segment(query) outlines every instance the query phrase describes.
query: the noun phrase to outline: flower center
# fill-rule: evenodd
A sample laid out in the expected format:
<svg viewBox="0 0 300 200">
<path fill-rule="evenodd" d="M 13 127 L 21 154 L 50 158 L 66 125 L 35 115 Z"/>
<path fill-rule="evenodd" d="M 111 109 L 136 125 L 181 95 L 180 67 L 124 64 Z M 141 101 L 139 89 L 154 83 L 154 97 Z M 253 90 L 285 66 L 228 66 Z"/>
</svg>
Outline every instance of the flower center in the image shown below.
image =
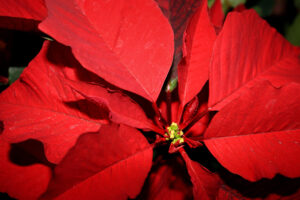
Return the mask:
<svg viewBox="0 0 300 200">
<path fill-rule="evenodd" d="M 182 130 L 180 130 L 177 124 L 178 123 L 172 122 L 170 126 L 168 127 L 167 128 L 167 133 L 165 133 L 166 139 L 167 140 L 171 140 L 173 144 L 179 143 L 180 144 L 184 142 L 183 134 L 184 134 Z"/>
</svg>

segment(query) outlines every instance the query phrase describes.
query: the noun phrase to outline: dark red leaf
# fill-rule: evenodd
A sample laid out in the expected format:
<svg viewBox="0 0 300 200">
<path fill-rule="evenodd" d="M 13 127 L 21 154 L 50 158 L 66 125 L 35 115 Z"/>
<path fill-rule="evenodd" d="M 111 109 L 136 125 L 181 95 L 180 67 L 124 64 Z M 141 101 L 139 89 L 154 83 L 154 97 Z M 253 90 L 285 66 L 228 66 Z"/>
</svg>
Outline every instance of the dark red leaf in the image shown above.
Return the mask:
<svg viewBox="0 0 300 200">
<path fill-rule="evenodd" d="M 148 177 L 142 192 L 138 199 L 145 200 L 160 200 L 164 199 L 181 200 L 187 200 L 193 198 L 192 191 L 192 186 L 189 180 L 189 176 L 186 171 L 185 165 L 183 161 L 180 157 L 176 157 L 169 159 L 164 159 L 159 157 L 155 164 L 152 168 L 150 175 Z"/>
<path fill-rule="evenodd" d="M 43 20 L 46 15 L 47 15 L 47 11 L 44 2 L 44 0 L 24 0 L 20 1 L 14 0 L 7 0 L 5 1 L 1 1 L 0 6 L 0 16 L 12 17 L 17 18 L 31 19 L 39 21 Z"/>
<path fill-rule="evenodd" d="M 169 21 L 173 28 L 175 45 L 174 58 L 173 64 L 176 68 L 182 57 L 182 55 L 183 35 L 190 18 L 198 8 L 201 4 L 204 1 L 194 0 L 154 0 L 157 1 L 157 2 L 165 16 L 169 19 Z"/>
<path fill-rule="evenodd" d="M 216 174 L 210 172 L 199 164 L 198 162 L 191 160 L 183 148 L 182 147 L 179 151 L 184 159 L 185 160 L 187 169 L 192 181 L 193 185 L 193 191 L 194 199 L 201 199 L 205 200 L 210 199 L 212 200 L 216 198 L 221 182 L 219 178 Z"/>
<path fill-rule="evenodd" d="M 0 83 L 4 84 L 8 84 L 8 78 L 0 75 Z"/>
<path fill-rule="evenodd" d="M 234 8 L 234 11 L 241 12 L 247 10 L 247 9 L 244 4 L 239 4 L 238 6 Z"/>
<path fill-rule="evenodd" d="M 171 28 L 167 20 L 153 1 L 149 0 L 130 1 L 126 0 L 100 1 L 87 0 L 69 1 L 47 0 L 48 16 L 40 25 L 41 30 L 45 32 L 64 44 L 72 47 L 73 52 L 75 56 L 84 67 L 98 75 L 107 81 L 119 87 L 140 95 L 153 102 L 156 101 L 172 63 L 173 55 L 173 36 Z"/>
<path fill-rule="evenodd" d="M 96 107 L 87 103 L 67 85 L 61 79 L 67 72 L 70 76 L 75 73 L 75 69 L 69 68 L 62 63 L 67 63 L 70 58 L 64 53 L 65 49 L 60 46 L 54 46 L 56 51 L 48 51 L 49 43 L 46 43 L 39 54 L 29 65 L 24 71 L 19 79 L 9 88 L 0 94 L 0 119 L 4 124 L 4 130 L 1 135 L 7 141 L 11 143 L 21 142 L 30 138 L 36 139 L 42 141 L 45 146 L 46 155 L 50 162 L 56 163 L 60 161 L 65 154 L 75 143 L 78 136 L 87 131 L 97 131 L 106 120 L 102 109 L 95 110 Z M 56 64 L 48 60 L 52 53 L 61 55 L 61 57 L 57 56 Z M 98 116 L 89 115 L 91 113 L 97 111 Z"/>
<path fill-rule="evenodd" d="M 216 197 L 216 200 L 246 200 L 251 198 L 247 198 L 241 195 L 232 189 L 224 185 L 222 185 L 219 190 Z"/>
<path fill-rule="evenodd" d="M 207 3 L 208 2 L 204 1 L 201 6 L 192 18 L 187 28 L 185 35 L 184 49 L 183 54 L 184 58 L 181 62 L 178 67 L 178 73 L 179 95 L 181 102 L 182 107 L 194 97 L 198 94 L 208 79 L 208 73 L 212 50 L 213 46 L 216 36 L 213 26 L 210 22 L 207 10 Z"/>
<path fill-rule="evenodd" d="M 275 89 L 266 81 L 260 83 L 260 85 L 249 89 L 249 91 L 222 109 L 213 119 L 205 135 L 207 139 L 204 142 L 210 151 L 220 163 L 233 173 L 238 174 L 244 178 L 253 181 L 263 178 L 271 178 L 278 173 L 290 177 L 296 177 L 300 176 L 300 164 L 299 160 L 300 148 L 300 120 L 299 116 L 300 112 L 300 86 L 297 84 L 289 84 L 279 89 Z"/>
<path fill-rule="evenodd" d="M 170 119 L 172 122 L 176 122 L 177 120 L 178 108 L 179 104 L 178 100 L 174 100 L 172 99 L 171 105 L 170 108 L 172 117 L 171 115 Z M 162 101 L 161 103 L 160 101 L 159 108 L 163 118 L 166 119 L 168 118 L 168 102 L 164 101 Z"/>
<path fill-rule="evenodd" d="M 101 106 L 106 106 L 110 113 L 110 118 L 113 122 L 118 123 L 126 124 L 133 127 L 144 129 L 149 129 L 156 130 L 157 128 L 150 119 L 148 119 L 142 108 L 135 102 L 127 96 L 117 91 L 110 91 L 104 88 L 99 85 L 92 84 L 88 84 L 84 82 L 76 81 L 67 81 L 66 79 L 66 84 L 69 84 L 70 86 L 81 94 L 86 98 L 91 101 L 92 101 Z"/>
<path fill-rule="evenodd" d="M 44 0 L 24 0 L 20 1 L 14 0 L 8 0 L 4 1 L 0 1 L 0 27 L 3 28 L 13 29 L 20 30 L 24 31 L 37 30 L 37 24 L 44 19 L 47 15 L 47 10 L 45 5 Z"/>
<path fill-rule="evenodd" d="M 264 79 L 270 80 L 273 84 L 278 85 L 278 81 L 272 73 L 280 73 L 284 67 L 285 73 L 284 79 L 289 79 L 293 78 L 299 82 L 299 76 L 300 72 L 297 48 L 293 46 L 263 20 L 257 14 L 254 10 L 248 10 L 241 13 L 237 12 L 233 12 L 229 13 L 224 26 L 216 41 L 213 53 L 212 63 L 210 69 L 210 92 L 209 107 L 214 110 L 219 110 L 238 96 L 249 87 L 254 84 L 257 80 Z M 281 83 L 285 81 L 280 78 Z M 269 73 L 271 73 L 271 78 Z"/>
<path fill-rule="evenodd" d="M 272 194 L 270 195 L 266 198 L 264 199 L 269 200 L 293 200 L 300 199 L 300 189 L 298 189 L 298 191 L 292 194 L 287 196 L 283 196 L 275 194 Z"/>
<path fill-rule="evenodd" d="M 222 26 L 224 21 L 225 16 L 224 12 L 222 8 L 222 5 L 221 0 L 215 0 L 215 2 L 214 3 L 209 11 L 210 18 L 212 22 L 216 28 L 218 30 L 223 27 Z"/>
<path fill-rule="evenodd" d="M 23 166 L 19 166 L 11 162 L 9 156 L 10 145 L 6 142 L 0 137 L 0 172 L 1 170 L 0 177 L 0 192 L 7 193 L 13 198 L 22 199 L 37 199 L 46 189 L 49 181 L 51 177 L 51 169 L 41 164 L 36 164 L 24 167 Z"/>
<path fill-rule="evenodd" d="M 98 133 L 89 133 L 80 137 L 75 147 L 71 149 L 63 161 L 59 164 L 55 170 L 54 176 L 49 185 L 48 190 L 43 197 L 45 199 L 51 199 L 55 197 L 58 199 L 124 199 L 136 197 L 140 191 L 151 167 L 152 161 L 152 148 L 148 143 L 144 136 L 137 130 L 123 125 L 115 125 L 103 125 Z"/>
</svg>

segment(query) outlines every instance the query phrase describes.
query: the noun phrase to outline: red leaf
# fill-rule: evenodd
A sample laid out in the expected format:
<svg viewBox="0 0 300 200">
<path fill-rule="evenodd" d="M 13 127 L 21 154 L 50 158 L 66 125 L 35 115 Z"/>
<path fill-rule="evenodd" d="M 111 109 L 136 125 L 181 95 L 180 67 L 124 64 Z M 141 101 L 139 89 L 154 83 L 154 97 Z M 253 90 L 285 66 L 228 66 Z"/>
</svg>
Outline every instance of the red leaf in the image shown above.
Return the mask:
<svg viewBox="0 0 300 200">
<path fill-rule="evenodd" d="M 279 88 L 291 82 L 300 83 L 300 78 L 299 80 L 300 74 L 300 61 L 299 57 L 288 57 L 283 59 L 279 62 L 273 65 L 268 71 L 268 72 L 263 74 L 263 79 L 270 81 L 270 82 L 275 88 Z"/>
<path fill-rule="evenodd" d="M 234 11 L 241 12 L 246 11 L 244 10 L 248 10 L 247 9 L 244 4 L 240 4 L 234 8 Z"/>
<path fill-rule="evenodd" d="M 223 12 L 221 0 L 215 0 L 215 1 L 210 10 L 209 11 L 210 18 L 212 22 L 215 26 L 218 29 L 222 28 L 223 23 L 225 16 L 224 12 Z"/>
<path fill-rule="evenodd" d="M 244 197 L 235 191 L 230 188 L 225 186 L 226 185 L 222 185 L 219 190 L 216 197 L 216 200 L 242 200 L 251 199 L 249 198 Z"/>
<path fill-rule="evenodd" d="M 0 75 L 0 83 L 4 84 L 8 84 L 8 78 Z"/>
<path fill-rule="evenodd" d="M 80 137 L 76 145 L 67 155 L 55 170 L 54 176 L 49 185 L 48 190 L 43 197 L 46 199 L 51 199 L 55 197 L 58 199 L 121 199 L 134 198 L 140 191 L 151 167 L 152 161 L 152 148 L 140 132 L 135 129 L 122 125 L 103 125 L 98 134 L 92 133 L 86 134 Z"/>
<path fill-rule="evenodd" d="M 83 82 L 77 81 L 66 81 L 67 85 L 68 84 L 77 91 L 81 94 L 87 99 L 94 102 L 102 107 L 107 107 L 110 113 L 110 119 L 115 123 L 120 123 L 128 125 L 136 128 L 145 129 L 149 129 L 156 130 L 157 128 L 150 119 L 148 119 L 142 108 L 135 102 L 127 96 L 117 91 L 109 91 L 99 85 L 92 84 L 88 84 Z"/>
<path fill-rule="evenodd" d="M 194 199 L 204 199 L 202 200 L 211 199 L 211 200 L 215 199 L 219 189 L 221 183 L 217 175 L 210 172 L 206 169 L 201 166 L 200 164 L 195 161 L 191 160 L 183 148 L 179 150 L 186 163 L 186 166 L 192 182 L 193 184 L 193 191 Z"/>
<path fill-rule="evenodd" d="M 175 48 L 174 59 L 173 64 L 176 68 L 182 57 L 182 55 L 183 35 L 190 18 L 198 8 L 201 4 L 202 1 L 196 0 L 154 0 L 157 1 L 157 2 L 165 16 L 169 19 L 169 21 L 172 26 L 174 34 Z"/>
<path fill-rule="evenodd" d="M 12 17 L 17 18 L 31 19 L 39 21 L 43 20 L 46 15 L 47 15 L 47 11 L 44 2 L 44 0 L 24 0 L 20 1 L 14 0 L 7 0 L 5 1 L 1 1 L 0 6 L 0 16 Z"/>
<path fill-rule="evenodd" d="M 184 162 L 180 157 L 176 157 L 171 159 L 158 160 L 152 168 L 150 175 L 148 177 L 142 192 L 138 199 L 145 200 L 160 200 L 164 199 L 181 200 L 192 199 L 192 186 L 189 180 L 189 177 L 186 171 Z"/>
<path fill-rule="evenodd" d="M 3 28 L 13 29 L 27 31 L 33 30 L 37 30 L 37 24 L 44 19 L 47 15 L 47 10 L 45 5 L 44 0 L 24 0 L 20 1 L 14 0 L 8 0 L 4 1 L 0 1 L 0 27 Z"/>
<path fill-rule="evenodd" d="M 9 154 L 9 150 L 10 148 L 8 143 L 0 138 L 0 172 L 1 170 L 0 177 L 0 192 L 8 193 L 12 197 L 19 199 L 37 199 L 46 189 L 49 181 L 51 177 L 51 170 L 47 167 L 43 165 L 39 164 L 30 165 L 25 167 L 14 164 L 10 161 Z"/>
<path fill-rule="evenodd" d="M 252 88 L 242 96 L 226 106 L 214 117 L 205 135 L 207 139 L 204 142 L 208 148 L 218 161 L 230 171 L 243 177 L 249 180 L 254 181 L 264 177 L 268 178 L 272 178 L 275 174 L 280 173 L 289 177 L 295 177 L 300 176 L 300 164 L 299 160 L 300 148 L 300 120 L 299 116 L 300 112 L 300 88 L 298 84 L 290 84 L 278 89 L 272 88 L 266 80 L 259 86 Z"/>
<path fill-rule="evenodd" d="M 207 9 L 207 3 L 208 2 L 204 1 L 199 9 L 196 13 L 192 18 L 186 31 L 185 37 L 184 52 L 183 51 L 184 60 L 182 60 L 178 67 L 178 72 L 179 94 L 181 102 L 182 107 L 194 97 L 198 94 L 208 79 L 208 73 L 211 55 L 213 46 L 216 36 L 214 29 L 209 19 Z"/>
<path fill-rule="evenodd" d="M 170 104 L 171 104 L 169 109 L 171 110 L 171 115 L 173 116 L 168 116 L 168 105 L 169 107 L 167 100 L 165 99 L 162 100 L 159 105 L 159 109 L 161 114 L 164 119 L 166 119 L 170 118 L 170 121 L 172 122 L 168 122 L 166 123 L 176 122 L 177 120 L 177 116 L 178 118 L 177 114 L 179 103 L 177 98 L 175 101 L 174 96 L 173 98 Z"/>
<path fill-rule="evenodd" d="M 129 1 L 125 0 L 101 1 L 85 0 L 70 1 L 48 0 L 47 5 L 49 11 L 48 18 L 40 24 L 40 28 L 45 32 L 64 44 L 72 47 L 73 52 L 75 56 L 85 68 L 95 73 L 107 81 L 119 87 L 140 95 L 153 102 L 156 101 L 172 63 L 173 53 L 173 39 L 171 27 L 155 3 L 150 0 Z"/>
<path fill-rule="evenodd" d="M 273 82 L 267 74 L 276 71 L 281 71 L 277 68 L 290 62 L 295 63 L 299 63 L 296 58 L 298 50 L 285 40 L 275 29 L 270 27 L 267 23 L 258 16 L 254 10 L 248 10 L 241 13 L 237 12 L 229 13 L 224 26 L 220 34 L 217 39 L 215 44 L 210 72 L 210 92 L 209 107 L 214 110 L 219 110 L 238 96 L 248 87 L 260 79 L 267 79 Z M 294 77 L 293 73 L 297 73 L 298 78 L 300 73 L 299 66 L 287 66 L 297 71 L 285 71 L 285 74 Z M 294 57 L 295 61 L 283 61 L 283 59 L 288 59 L 288 57 Z M 275 84 L 279 84 L 275 80 Z"/>
<path fill-rule="evenodd" d="M 78 136 L 87 131 L 97 131 L 103 121 L 101 118 L 102 110 L 96 110 L 100 116 L 93 116 L 88 114 L 95 111 L 95 106 L 83 101 L 82 97 L 78 97 L 59 77 L 64 75 L 64 69 L 70 74 L 75 73 L 74 69 L 65 67 L 63 63 L 68 63 L 68 60 L 71 60 L 70 55 L 65 52 L 65 48 L 54 44 L 54 51 L 48 51 L 51 46 L 47 42 L 39 54 L 29 65 L 24 71 L 20 78 L 9 88 L 0 94 L 0 119 L 4 124 L 4 130 L 2 134 L 6 141 L 11 142 L 20 142 L 30 138 L 38 139 L 44 143 L 45 147 L 46 155 L 50 162 L 58 163 L 65 154 L 75 143 Z M 55 64 L 47 59 L 54 53 L 57 59 Z M 57 56 L 59 53 L 61 57 Z"/>
<path fill-rule="evenodd" d="M 264 199 L 269 200 L 291 200 L 300 199 L 300 189 L 298 189 L 298 191 L 288 196 L 281 196 L 276 194 L 272 194 L 270 195 L 266 198 Z"/>
</svg>

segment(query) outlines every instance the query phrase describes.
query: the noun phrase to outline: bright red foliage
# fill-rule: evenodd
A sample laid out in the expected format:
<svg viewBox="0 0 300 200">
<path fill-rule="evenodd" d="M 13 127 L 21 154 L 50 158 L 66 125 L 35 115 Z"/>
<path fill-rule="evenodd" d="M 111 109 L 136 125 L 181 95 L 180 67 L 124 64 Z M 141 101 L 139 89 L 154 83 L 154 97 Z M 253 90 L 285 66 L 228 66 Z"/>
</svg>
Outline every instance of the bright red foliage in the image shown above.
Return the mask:
<svg viewBox="0 0 300 200">
<path fill-rule="evenodd" d="M 26 31 L 33 31 L 31 30 L 37 31 L 37 26 L 39 22 L 46 18 L 47 14 L 47 11 L 44 0 L 24 0 L 20 1 L 16 0 L 7 0 L 5 1 L 1 1 L 0 4 L 0 16 L 0 28 L 5 28 Z"/>
<path fill-rule="evenodd" d="M 20 199 L 125 199 L 129 198 L 152 199 L 182 199 L 189 198 L 200 199 L 241 199 L 247 192 L 228 183 L 223 173 L 227 170 L 244 178 L 241 182 L 257 181 L 258 186 L 262 178 L 272 179 L 278 174 L 291 178 L 291 182 L 300 176 L 300 117 L 300 72 L 299 49 L 291 45 L 252 10 L 229 13 L 223 26 L 224 17 L 218 0 L 209 12 L 205 1 L 140 0 L 134 1 L 74 0 L 66 1 L 46 0 L 48 17 L 43 21 L 44 10 L 35 15 L 29 11 L 38 9 L 31 3 L 20 8 L 19 12 L 6 12 L 9 7 L 15 5 L 12 0 L 0 9 L 1 15 L 42 21 L 39 28 L 57 41 L 45 42 L 38 56 L 34 58 L 18 80 L 0 95 L 0 153 L 1 157 L 0 191 Z M 11 155 L 12 149 L 17 146 L 36 157 L 38 161 L 22 166 L 14 161 Z M 172 65 L 176 68 L 178 61 L 178 89 L 166 94 L 163 86 Z M 41 141 L 44 145 L 46 160 L 35 154 L 33 147 L 28 149 L 16 144 L 30 139 Z M 276 199 L 283 197 L 272 190 L 263 197 Z M 299 196 L 297 183 L 296 188 L 289 194 L 293 198 Z M 154 165 L 151 171 L 152 156 Z M 185 11 L 178 14 L 178 10 Z"/>
</svg>

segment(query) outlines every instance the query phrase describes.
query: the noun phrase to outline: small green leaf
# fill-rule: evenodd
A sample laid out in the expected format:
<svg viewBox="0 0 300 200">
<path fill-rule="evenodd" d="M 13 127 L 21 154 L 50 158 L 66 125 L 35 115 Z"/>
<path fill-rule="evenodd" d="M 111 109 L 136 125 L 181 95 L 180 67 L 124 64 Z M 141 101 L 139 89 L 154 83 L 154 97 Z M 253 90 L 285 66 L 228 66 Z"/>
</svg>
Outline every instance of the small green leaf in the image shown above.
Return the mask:
<svg viewBox="0 0 300 200">
<path fill-rule="evenodd" d="M 19 77 L 23 71 L 25 67 L 9 67 L 8 74 L 9 72 L 8 77 L 9 83 L 10 85 L 19 78 Z"/>
<path fill-rule="evenodd" d="M 226 13 L 231 9 L 229 8 L 234 8 L 241 4 L 245 4 L 246 0 L 221 0 L 222 4 L 222 6 L 224 13 Z"/>
<path fill-rule="evenodd" d="M 235 8 L 236 7 L 241 4 L 245 4 L 246 0 L 223 0 L 222 3 L 225 4 L 226 4 L 226 6 Z"/>
<path fill-rule="evenodd" d="M 211 8 L 213 4 L 215 1 L 216 0 L 208 0 L 208 7 Z"/>
<path fill-rule="evenodd" d="M 176 78 L 171 79 L 168 84 L 166 88 L 166 92 L 172 92 L 177 86 L 178 80 L 177 76 Z"/>
<path fill-rule="evenodd" d="M 300 46 L 300 14 L 298 14 L 294 20 L 294 22 L 287 28 L 286 35 L 287 40 L 289 40 L 293 45 Z"/>
</svg>

